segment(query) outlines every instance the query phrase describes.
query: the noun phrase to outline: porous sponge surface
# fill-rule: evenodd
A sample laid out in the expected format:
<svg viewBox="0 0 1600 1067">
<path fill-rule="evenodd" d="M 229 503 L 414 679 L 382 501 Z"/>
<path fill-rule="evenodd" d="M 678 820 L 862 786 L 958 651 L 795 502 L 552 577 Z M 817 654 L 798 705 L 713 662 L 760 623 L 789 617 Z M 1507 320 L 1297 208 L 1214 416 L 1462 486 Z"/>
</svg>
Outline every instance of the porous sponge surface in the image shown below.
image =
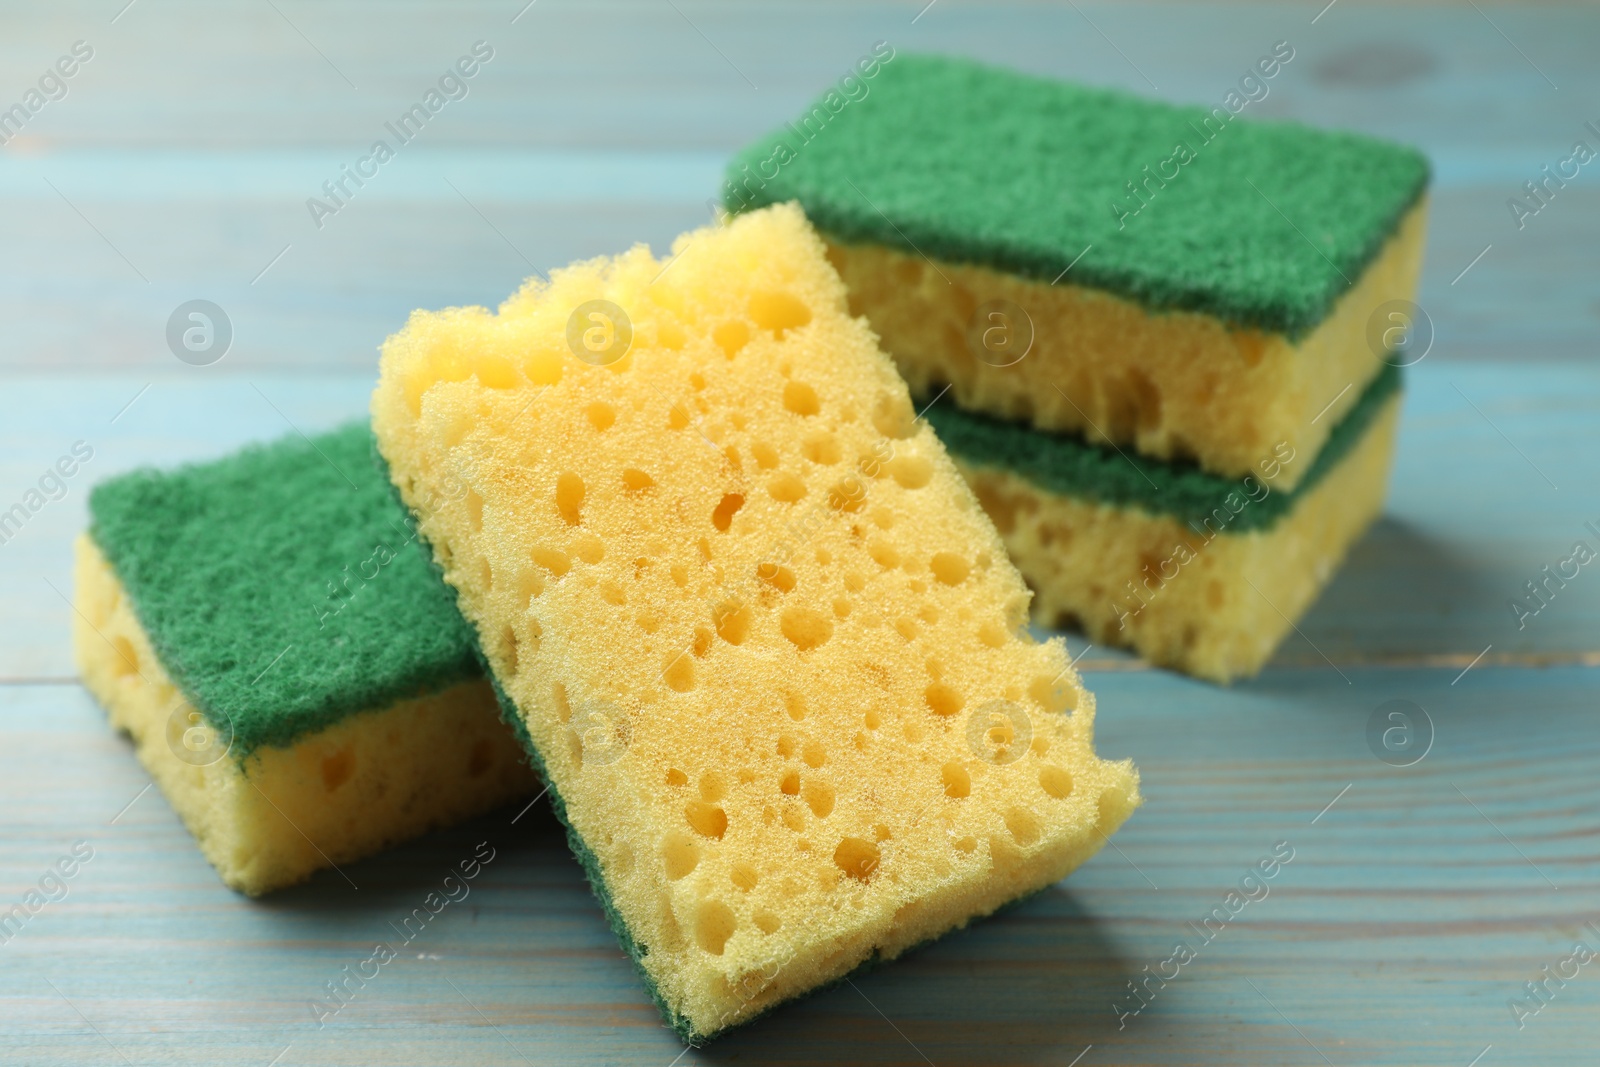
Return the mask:
<svg viewBox="0 0 1600 1067">
<path fill-rule="evenodd" d="M 97 485 L 90 496 L 91 534 L 118 577 L 162 667 L 197 709 L 216 725 L 232 724 L 235 758 L 241 760 L 263 745 L 286 745 L 347 715 L 479 677 L 471 631 L 460 618 L 372 457 L 371 431 L 361 422 L 312 438 L 290 437 L 218 460 L 167 471 L 140 469 Z"/>
<path fill-rule="evenodd" d="M 254 896 L 301 881 L 319 869 L 355 860 L 399 841 L 532 793 L 537 783 L 514 734 L 501 719 L 491 687 L 481 675 L 432 692 L 346 715 L 330 726 L 300 734 L 287 746 L 261 745 L 242 764 L 226 756 L 202 765 L 177 758 L 194 709 L 165 670 L 135 612 L 132 600 L 91 538 L 84 534 L 76 544 L 74 646 L 84 683 L 107 710 L 112 723 L 132 737 L 138 756 L 228 886 Z"/>
<path fill-rule="evenodd" d="M 786 126 L 735 156 L 728 173 L 740 196 L 728 198 L 730 209 L 797 199 L 820 230 L 845 242 L 878 244 L 939 260 L 976 264 L 1050 283 L 1080 255 L 1071 275 L 1077 284 L 1114 293 L 1154 310 L 1198 311 L 1232 324 L 1298 337 L 1313 329 L 1371 262 L 1426 186 L 1429 165 L 1418 151 L 1356 134 L 1323 131 L 1292 123 L 1231 119 L 1208 144 L 1198 132 L 1212 112 L 1072 85 L 949 57 L 902 54 L 880 69 L 867 96 L 831 113 L 821 101 L 826 126 L 808 141 Z M 1110 205 L 1129 199 L 1125 185 L 1173 154 L 1180 141 L 1196 154 L 1138 216 L 1120 222 Z M 768 162 L 782 143 L 791 157 L 776 168 Z"/>
<path fill-rule="evenodd" d="M 1148 661 L 1222 683 L 1257 673 L 1332 576 L 1348 549 L 1381 511 L 1399 414 L 1399 396 L 1389 393 L 1361 434 L 1328 471 L 1290 498 L 1288 510 L 1265 528 L 1244 521 L 1251 511 L 1274 499 L 1245 504 L 1230 524 L 1190 527 L 1169 515 L 1058 493 L 1008 469 L 959 461 L 963 471 L 1001 533 L 1013 560 L 1036 591 L 1035 616 L 1046 626 L 1080 624 L 1096 643 L 1133 647 Z"/>
<path fill-rule="evenodd" d="M 1053 285 L 979 265 L 927 262 L 918 254 L 878 245 L 832 244 L 828 254 L 847 284 L 852 311 L 866 315 L 915 394 L 930 396 L 949 383 L 948 397 L 970 410 L 1119 445 L 1158 459 L 1191 460 L 1210 471 L 1239 478 L 1280 446 L 1313 456 L 1382 366 L 1367 335 L 1370 318 L 1388 301 L 1414 299 L 1423 254 L 1426 199 L 1411 208 L 1376 258 L 1313 330 L 1297 340 L 1192 312 L 1153 312 L 1130 300 L 1070 282 L 1075 273 Z M 1009 306 L 997 323 L 1013 346 L 1030 345 L 1020 359 L 984 347 L 995 309 Z M 1286 471 L 1282 487 L 1291 488 L 1310 465 Z"/>
<path fill-rule="evenodd" d="M 1249 480 L 1225 478 L 1203 470 L 1193 463 L 1164 463 L 1059 433 L 1047 433 L 966 411 L 946 396 L 928 407 L 925 414 L 950 452 L 964 465 L 1008 470 L 1047 493 L 1139 510 L 1199 529 L 1216 515 L 1231 533 L 1268 529 L 1293 512 L 1301 498 L 1321 483 L 1360 443 L 1400 389 L 1403 375 L 1399 365 L 1385 363 L 1377 376 L 1357 396 L 1347 415 L 1332 428 L 1320 453 L 1267 448 Z M 1230 500 L 1252 499 L 1243 510 L 1226 507 Z"/>
<path fill-rule="evenodd" d="M 1024 630 L 1028 596 L 997 535 L 863 322 L 847 315 L 843 288 L 799 209 L 787 204 L 679 238 L 669 267 L 642 247 L 533 280 L 500 307 L 420 312 L 385 345 L 372 419 L 382 452 L 479 637 L 496 681 L 517 707 L 593 881 L 668 1017 L 686 1039 L 700 1041 L 870 960 L 886 958 L 1061 877 L 1095 851 L 1139 803 L 1136 772 L 1092 753 L 1093 700 L 1070 668 L 1060 640 L 1037 645 Z M 566 338 L 573 309 L 595 298 L 615 302 L 631 319 L 632 347 L 604 367 L 575 358 Z M 450 480 L 468 487 L 457 501 L 437 491 Z"/>
</svg>

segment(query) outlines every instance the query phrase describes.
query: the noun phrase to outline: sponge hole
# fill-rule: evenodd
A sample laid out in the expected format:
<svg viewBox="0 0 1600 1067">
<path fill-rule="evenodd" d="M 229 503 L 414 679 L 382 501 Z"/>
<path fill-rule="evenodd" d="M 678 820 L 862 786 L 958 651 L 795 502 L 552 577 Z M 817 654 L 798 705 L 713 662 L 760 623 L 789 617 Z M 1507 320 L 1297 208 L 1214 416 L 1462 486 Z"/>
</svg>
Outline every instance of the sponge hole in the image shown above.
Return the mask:
<svg viewBox="0 0 1600 1067">
<path fill-rule="evenodd" d="M 588 420 L 597 432 L 603 432 L 611 427 L 616 422 L 616 412 L 612 405 L 603 401 L 597 401 L 587 406 L 585 412 Z"/>
<path fill-rule="evenodd" d="M 684 832 L 674 830 L 665 835 L 661 851 L 667 877 L 669 881 L 677 881 L 688 875 L 697 867 L 701 855 L 699 846 Z"/>
<path fill-rule="evenodd" d="M 1004 815 L 1005 824 L 1009 832 L 1019 846 L 1028 847 L 1038 842 L 1041 832 L 1039 821 L 1032 813 L 1020 808 L 1011 808 Z"/>
<path fill-rule="evenodd" d="M 930 461 L 923 456 L 908 454 L 897 454 L 888 465 L 889 472 L 896 482 L 906 489 L 918 489 L 926 486 L 931 479 L 933 469 Z"/>
<path fill-rule="evenodd" d="M 859 478 L 850 477 L 837 483 L 828 490 L 828 505 L 833 510 L 852 514 L 860 511 L 866 500 L 866 486 Z"/>
<path fill-rule="evenodd" d="M 744 504 L 744 496 L 730 493 L 725 495 L 714 510 L 712 516 L 713 525 L 719 532 L 728 532 L 734 515 Z"/>
<path fill-rule="evenodd" d="M 654 487 L 656 483 L 650 475 L 640 469 L 630 468 L 623 470 L 621 476 L 625 490 L 631 493 L 641 493 Z"/>
<path fill-rule="evenodd" d="M 810 651 L 827 642 L 832 635 L 834 625 L 833 620 L 821 612 L 810 608 L 796 606 L 785 609 L 780 616 L 780 631 L 801 652 Z"/>
<path fill-rule="evenodd" d="M 772 469 L 778 465 L 779 457 L 775 449 L 770 444 L 758 441 L 751 444 L 750 448 L 759 468 L 764 469 Z"/>
<path fill-rule="evenodd" d="M 757 912 L 754 916 L 754 921 L 757 927 L 763 934 L 770 935 L 780 929 L 782 924 L 780 918 L 767 911 L 763 910 Z"/>
<path fill-rule="evenodd" d="M 933 713 L 942 717 L 949 717 L 958 713 L 965 704 L 960 692 L 947 683 L 939 681 L 929 685 L 925 691 L 925 702 Z"/>
<path fill-rule="evenodd" d="M 853 837 L 845 837 L 836 848 L 834 855 L 834 862 L 845 874 L 862 882 L 868 881 L 878 867 L 881 861 L 880 851 L 876 843 Z"/>
<path fill-rule="evenodd" d="M 562 376 L 562 361 L 558 352 L 544 350 L 535 350 L 528 353 L 523 359 L 522 368 L 523 372 L 531 382 L 537 385 L 553 385 L 558 383 Z"/>
<path fill-rule="evenodd" d="M 1050 796 L 1057 799 L 1066 799 L 1072 792 L 1074 783 L 1071 774 L 1062 768 L 1054 765 L 1047 765 L 1040 769 L 1039 780 L 1041 788 Z"/>
<path fill-rule="evenodd" d="M 1035 677 L 1029 686 L 1029 696 L 1046 711 L 1053 714 L 1075 710 L 1077 701 L 1077 689 L 1059 676 L 1053 677 L 1041 674 Z"/>
<path fill-rule="evenodd" d="M 875 537 L 868 545 L 868 550 L 875 562 L 885 569 L 893 569 L 899 566 L 901 558 L 898 551 L 889 542 Z"/>
<path fill-rule="evenodd" d="M 948 762 L 941 768 L 941 776 L 946 796 L 954 798 L 965 798 L 970 795 L 971 785 L 970 773 L 957 762 Z"/>
<path fill-rule="evenodd" d="M 755 868 L 747 863 L 740 862 L 733 865 L 730 872 L 730 880 L 738 888 L 743 891 L 748 892 L 754 889 L 758 883 L 758 874 Z"/>
<path fill-rule="evenodd" d="M 961 556 L 949 552 L 938 552 L 930 559 L 930 568 L 936 578 L 942 583 L 952 586 L 958 585 L 965 581 L 970 572 L 970 567 Z"/>
<path fill-rule="evenodd" d="M 546 546 L 535 546 L 530 553 L 533 562 L 557 578 L 564 576 L 570 568 L 571 563 L 570 558 L 564 551 Z"/>
<path fill-rule="evenodd" d="M 804 798 L 814 815 L 819 819 L 827 817 L 835 807 L 835 790 L 830 784 L 811 779 L 804 784 Z"/>
<path fill-rule="evenodd" d="M 752 294 L 748 305 L 751 318 L 762 328 L 772 331 L 777 339 L 782 340 L 786 331 L 803 326 L 810 322 L 812 317 L 810 310 L 803 302 L 787 292 L 762 291 Z"/>
<path fill-rule="evenodd" d="M 685 649 L 666 665 L 662 673 L 667 686 L 676 692 L 683 693 L 692 690 L 695 685 L 695 674 L 693 660 L 689 654 L 689 650 Z"/>
<path fill-rule="evenodd" d="M 697 909 L 695 925 L 695 938 L 700 948 L 714 955 L 722 955 L 725 945 L 736 929 L 737 921 L 733 911 L 725 904 L 717 900 L 703 901 Z"/>
<path fill-rule="evenodd" d="M 749 342 L 750 330 L 744 321 L 732 320 L 717 326 L 712 333 L 713 339 L 728 359 L 732 359 Z"/>
<path fill-rule="evenodd" d="M 139 674 L 139 659 L 132 643 L 127 637 L 119 635 L 111 641 L 116 655 L 114 669 L 118 677 L 126 677 Z"/>
<path fill-rule="evenodd" d="M 724 602 L 715 609 L 713 616 L 717 635 L 730 644 L 741 645 L 748 637 L 753 615 L 747 605 Z"/>
<path fill-rule="evenodd" d="M 915 416 L 905 393 L 897 392 L 881 393 L 873 409 L 872 421 L 874 426 L 884 436 L 897 440 L 909 437 L 915 432 Z"/>
<path fill-rule="evenodd" d="M 757 571 L 757 577 L 763 582 L 785 593 L 792 591 L 796 584 L 796 578 L 794 572 L 788 567 L 771 563 L 758 564 Z"/>
<path fill-rule="evenodd" d="M 355 763 L 355 756 L 353 750 L 347 747 L 321 759 L 320 772 L 325 791 L 333 792 L 348 781 L 353 774 Z"/>
<path fill-rule="evenodd" d="M 580 476 L 572 472 L 565 472 L 558 476 L 555 491 L 555 499 L 558 510 L 567 525 L 576 527 L 581 521 L 581 509 L 585 494 L 585 485 Z"/>
<path fill-rule="evenodd" d="M 783 392 L 783 407 L 794 414 L 807 417 L 817 415 L 820 411 L 820 401 L 814 388 L 806 383 L 792 380 L 785 384 Z"/>
<path fill-rule="evenodd" d="M 685 810 L 686 819 L 690 827 L 700 836 L 712 839 L 721 839 L 726 832 L 728 821 L 724 809 L 716 804 L 701 800 L 696 800 L 688 803 Z"/>
</svg>

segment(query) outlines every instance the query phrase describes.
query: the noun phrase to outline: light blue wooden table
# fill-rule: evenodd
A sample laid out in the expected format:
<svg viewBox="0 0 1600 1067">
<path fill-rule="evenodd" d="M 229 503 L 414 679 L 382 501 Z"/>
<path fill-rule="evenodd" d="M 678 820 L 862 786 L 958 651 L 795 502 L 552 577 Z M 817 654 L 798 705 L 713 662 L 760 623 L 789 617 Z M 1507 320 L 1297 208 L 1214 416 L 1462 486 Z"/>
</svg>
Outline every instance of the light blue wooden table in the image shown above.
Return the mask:
<svg viewBox="0 0 1600 1067">
<path fill-rule="evenodd" d="M 1519 1019 L 1508 1005 L 1582 941 L 1600 950 L 1600 570 L 1586 568 L 1521 630 L 1508 602 L 1581 539 L 1600 547 L 1600 402 L 1600 196 L 1592 163 L 1519 231 L 1504 202 L 1600 123 L 1600 15 L 1588 8 L 1297 3 L 1280 7 L 912 4 L 723 6 L 696 2 L 337 5 L 101 0 L 0 7 L 0 107 L 16 101 L 79 40 L 94 53 L 0 152 L 0 510 L 10 506 L 77 440 L 94 458 L 0 550 L 0 907 L 20 899 L 76 841 L 94 849 L 65 892 L 0 948 L 0 1062 L 24 1064 L 982 1064 L 1593 1065 L 1600 1057 L 1600 960 L 1585 965 Z M 1101 751 L 1140 764 L 1148 803 L 1103 853 L 1061 886 L 860 980 L 794 1005 L 706 1050 L 685 1051 L 658 1020 L 542 805 L 513 827 L 510 810 L 392 851 L 292 891 L 252 904 L 226 891 L 74 677 L 68 642 L 69 549 L 90 483 L 132 466 L 214 456 L 245 442 L 327 427 L 363 411 L 379 343 L 413 307 L 496 301 L 533 269 L 671 236 L 702 221 L 725 157 L 833 80 L 878 39 L 1210 104 L 1277 39 L 1297 50 L 1257 112 L 1367 130 L 1422 145 L 1438 168 L 1422 302 L 1438 330 L 1433 352 L 1412 372 L 1388 512 L 1261 678 L 1223 691 L 1093 647 L 1081 662 L 1101 704 Z M 448 912 L 322 1029 L 307 1004 L 482 839 L 498 850 L 465 906 Z M 477 78 L 337 214 L 315 227 L 304 203 L 479 39 L 495 50 Z M 1280 841 L 1294 860 L 1135 1016 L 1129 992 Z M 220 303 L 236 330 L 227 358 L 207 368 L 178 363 L 163 340 L 168 314 L 195 297 Z M 1380 762 L 1366 742 L 1369 716 L 1392 698 L 1425 708 L 1435 729 L 1427 757 L 1405 769 Z"/>
</svg>

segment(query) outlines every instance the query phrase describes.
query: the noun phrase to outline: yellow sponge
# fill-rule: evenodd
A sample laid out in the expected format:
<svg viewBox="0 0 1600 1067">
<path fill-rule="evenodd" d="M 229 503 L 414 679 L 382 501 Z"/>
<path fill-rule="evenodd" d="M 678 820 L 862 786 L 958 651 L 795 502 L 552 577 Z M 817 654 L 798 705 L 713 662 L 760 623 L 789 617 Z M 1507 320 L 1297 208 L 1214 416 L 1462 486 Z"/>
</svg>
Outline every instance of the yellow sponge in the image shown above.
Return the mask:
<svg viewBox="0 0 1600 1067">
<path fill-rule="evenodd" d="M 74 647 L 84 684 L 107 710 L 113 725 L 131 735 L 139 758 L 229 887 L 254 896 L 304 880 L 317 870 L 352 861 L 433 828 L 478 814 L 530 792 L 537 785 L 515 738 L 500 719 L 492 688 L 480 677 L 444 689 L 341 717 L 334 724 L 296 737 L 287 745 L 262 745 L 243 761 L 207 749 L 219 743 L 207 722 L 183 696 L 158 657 L 124 587 L 92 538 L 81 534 L 76 545 Z M 198 730 L 199 745 L 182 735 Z"/>
<path fill-rule="evenodd" d="M 844 288 L 799 209 L 785 204 L 681 237 L 665 264 L 640 247 L 531 281 L 501 307 L 419 312 L 385 345 L 372 418 L 380 449 L 480 640 L 496 680 L 518 711 L 590 879 L 670 1022 L 695 1043 L 872 960 L 886 959 L 1062 877 L 1096 851 L 1140 801 L 1133 766 L 1099 760 L 1092 751 L 1093 700 L 1070 667 L 1060 640 L 1037 645 L 1025 631 L 1028 594 L 995 532 L 864 323 L 846 313 Z M 457 479 L 468 490 L 455 500 L 438 488 Z"/>
<path fill-rule="evenodd" d="M 945 384 L 962 407 L 1127 446 L 1154 458 L 1195 460 L 1207 471 L 1242 478 L 1259 458 L 1281 444 L 1312 457 L 1385 364 L 1365 337 L 1373 310 L 1388 301 L 1414 298 L 1423 251 L 1427 204 L 1425 197 L 1409 210 L 1372 264 L 1337 301 L 1329 315 L 1304 337 L 1237 326 L 1202 312 L 1149 310 L 1135 301 L 1064 280 L 1054 285 L 977 265 L 933 261 L 882 245 L 832 243 L 828 254 L 849 287 L 851 311 L 866 315 L 916 395 L 933 396 Z M 1283 472 L 1282 489 L 1293 489 L 1308 464 Z"/>
<path fill-rule="evenodd" d="M 1012 559 L 1036 591 L 1034 614 L 1044 625 L 1079 624 L 1098 643 L 1133 647 L 1149 661 L 1222 683 L 1257 673 L 1332 576 L 1350 546 L 1381 512 L 1399 415 L 1399 396 L 1386 399 L 1359 440 L 1324 476 L 1297 496 L 1289 511 L 1270 525 L 1238 532 L 1187 525 L 1175 517 L 1053 492 L 1004 467 L 957 461 L 1002 534 Z"/>
</svg>

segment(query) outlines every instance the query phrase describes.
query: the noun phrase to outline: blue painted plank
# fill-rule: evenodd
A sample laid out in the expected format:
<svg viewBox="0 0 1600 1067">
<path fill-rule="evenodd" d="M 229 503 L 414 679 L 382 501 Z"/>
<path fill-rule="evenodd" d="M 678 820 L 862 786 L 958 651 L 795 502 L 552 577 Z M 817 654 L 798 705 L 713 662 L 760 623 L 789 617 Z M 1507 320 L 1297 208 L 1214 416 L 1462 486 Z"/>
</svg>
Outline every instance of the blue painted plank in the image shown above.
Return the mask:
<svg viewBox="0 0 1600 1067">
<path fill-rule="evenodd" d="M 1590 1064 L 1600 986 L 1586 970 L 1519 1030 L 1507 1002 L 1580 939 L 1600 943 L 1581 923 L 1599 919 L 1600 853 L 1592 828 L 1600 796 L 1592 771 L 1600 742 L 1591 725 L 1597 670 L 1478 667 L 1452 687 L 1455 670 L 1348 668 L 1348 687 L 1327 668 L 1280 669 L 1231 692 L 1163 673 L 1090 673 L 1101 706 L 1099 745 L 1109 755 L 1134 757 L 1144 774 L 1147 803 L 1107 849 L 1061 886 L 842 988 L 803 1001 L 683 1062 L 852 1063 L 983 1063 L 1068 1062 L 1091 1043 L 1095 1064 L 1321 1063 L 1308 1041 L 1336 1064 L 1464 1063 L 1490 1043 L 1506 1063 Z M 0 686 L 0 775 L 12 800 L 0 836 L 0 894 L 18 898 L 74 840 L 90 840 L 95 858 L 3 950 L 0 997 L 11 1053 L 38 1065 L 114 1059 L 73 1007 L 131 1060 L 263 1064 L 290 1045 L 281 1063 L 670 1063 L 679 1052 L 616 946 L 553 821 L 542 807 L 511 828 L 509 809 L 346 869 L 359 890 L 333 874 L 256 904 L 223 889 L 143 773 L 88 699 L 73 686 Z M 345 965 L 357 963 L 480 840 L 497 851 L 464 900 L 448 908 L 321 1028 L 308 1004 Z M 1380 763 L 1366 745 L 1371 711 L 1396 697 L 1425 707 L 1436 730 L 1431 751 L 1410 769 Z M 1273 848 L 1294 856 L 1206 942 L 1194 929 Z M 1167 960 L 1180 939 L 1197 954 L 1138 1011 L 1126 985 Z"/>
</svg>

